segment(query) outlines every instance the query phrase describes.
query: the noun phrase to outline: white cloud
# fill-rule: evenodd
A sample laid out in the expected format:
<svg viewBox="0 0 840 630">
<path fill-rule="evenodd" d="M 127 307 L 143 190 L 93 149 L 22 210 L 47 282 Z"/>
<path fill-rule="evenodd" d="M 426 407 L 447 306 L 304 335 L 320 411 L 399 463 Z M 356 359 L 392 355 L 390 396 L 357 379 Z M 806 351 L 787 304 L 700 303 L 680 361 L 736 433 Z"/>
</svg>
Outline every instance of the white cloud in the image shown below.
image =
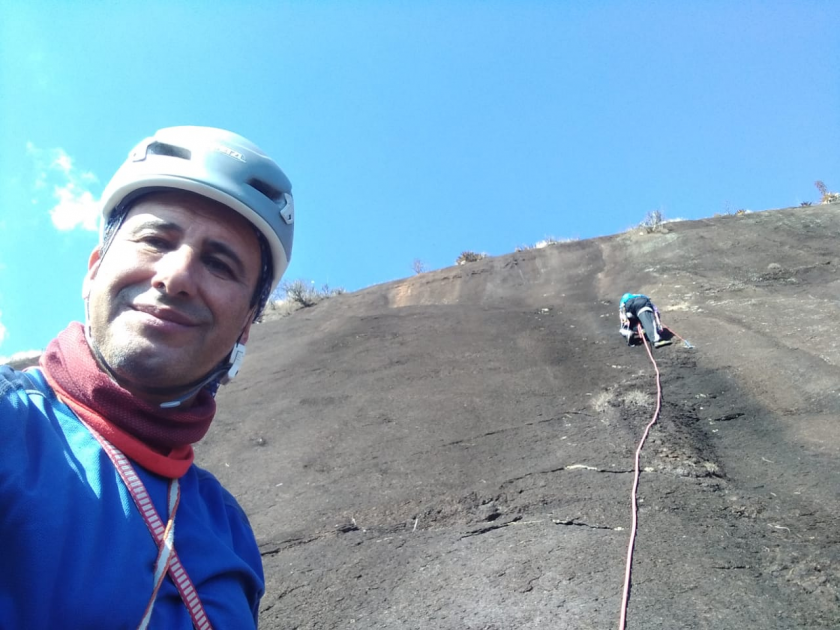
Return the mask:
<svg viewBox="0 0 840 630">
<path fill-rule="evenodd" d="M 98 207 L 97 202 L 89 191 L 82 189 L 75 183 L 71 182 L 63 187 L 54 187 L 54 197 L 58 200 L 58 204 L 54 206 L 50 212 L 54 226 L 60 230 L 69 230 L 79 227 L 92 231 L 97 231 L 97 223 Z"/>
<path fill-rule="evenodd" d="M 0 365 L 11 363 L 16 361 L 27 360 L 40 356 L 43 352 L 40 350 L 27 350 L 23 351 L 17 352 L 9 356 L 4 356 L 0 355 Z M 7 336 L 8 330 L 0 320 L 0 346 Z M 2 318 L 2 311 L 0 311 L 0 318 Z"/>
<path fill-rule="evenodd" d="M 91 231 L 97 231 L 98 215 L 98 202 L 89 188 L 98 181 L 96 176 L 88 171 L 81 171 L 76 167 L 72 158 L 62 148 L 41 149 L 29 141 L 26 146 L 26 151 L 35 168 L 33 205 L 52 204 L 49 212 L 54 226 L 58 229 L 64 231 L 80 228 Z"/>
<path fill-rule="evenodd" d="M 67 175 L 71 172 L 73 168 L 72 160 L 62 149 L 57 149 L 56 154 L 50 166 L 53 168 L 61 171 Z"/>
</svg>

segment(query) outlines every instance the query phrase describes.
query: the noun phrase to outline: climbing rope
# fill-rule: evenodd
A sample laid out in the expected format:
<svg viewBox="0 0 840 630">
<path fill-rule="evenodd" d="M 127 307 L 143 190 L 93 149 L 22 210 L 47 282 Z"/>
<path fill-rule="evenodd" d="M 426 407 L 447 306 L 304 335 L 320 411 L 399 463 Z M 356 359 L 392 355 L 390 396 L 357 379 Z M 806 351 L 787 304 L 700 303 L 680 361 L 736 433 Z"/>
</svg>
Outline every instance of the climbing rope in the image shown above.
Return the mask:
<svg viewBox="0 0 840 630">
<path fill-rule="evenodd" d="M 684 343 L 685 347 L 691 349 L 695 347 L 687 340 L 682 337 L 672 329 L 666 326 L 662 325 L 663 329 L 668 331 L 674 336 L 680 339 Z"/>
<path fill-rule="evenodd" d="M 640 455 L 651 428 L 657 421 L 661 408 L 662 394 L 659 368 L 654 358 L 649 344 L 640 325 L 637 324 L 639 335 L 643 342 L 656 374 L 657 396 L 655 412 L 652 419 L 645 429 L 635 453 L 634 479 L 631 493 L 632 519 L 631 532 L 628 547 L 619 625 L 619 630 L 625 630 L 631 580 L 631 571 L 634 547 L 637 529 L 638 515 L 637 492 L 640 478 Z"/>
</svg>

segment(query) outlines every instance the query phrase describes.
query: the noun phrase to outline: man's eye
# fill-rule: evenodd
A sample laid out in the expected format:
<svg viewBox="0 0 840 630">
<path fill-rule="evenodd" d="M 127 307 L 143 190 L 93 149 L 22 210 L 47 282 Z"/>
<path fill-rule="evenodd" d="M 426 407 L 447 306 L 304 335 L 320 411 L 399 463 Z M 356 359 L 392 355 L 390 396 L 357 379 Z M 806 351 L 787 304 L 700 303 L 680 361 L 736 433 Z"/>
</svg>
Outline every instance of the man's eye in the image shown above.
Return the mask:
<svg viewBox="0 0 840 630">
<path fill-rule="evenodd" d="M 165 249 L 169 247 L 168 243 L 163 237 L 150 236 L 142 238 L 142 242 L 151 247 L 158 249 Z"/>
<path fill-rule="evenodd" d="M 233 276 L 233 272 L 231 268 L 227 263 L 220 259 L 216 258 L 208 258 L 206 263 L 209 268 L 216 273 L 222 274 L 228 276 Z"/>
</svg>

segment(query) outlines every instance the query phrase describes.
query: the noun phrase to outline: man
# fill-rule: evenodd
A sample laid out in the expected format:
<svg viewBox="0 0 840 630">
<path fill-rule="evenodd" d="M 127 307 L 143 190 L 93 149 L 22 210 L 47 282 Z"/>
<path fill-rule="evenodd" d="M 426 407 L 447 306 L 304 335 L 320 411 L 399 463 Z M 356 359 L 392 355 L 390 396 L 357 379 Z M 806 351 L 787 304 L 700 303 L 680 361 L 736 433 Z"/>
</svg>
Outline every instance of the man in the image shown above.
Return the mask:
<svg viewBox="0 0 840 630">
<path fill-rule="evenodd" d="M 196 127 L 163 129 L 137 146 L 103 192 L 100 244 L 92 253 L 83 286 L 87 322 L 70 324 L 48 347 L 37 368 L 24 373 L 0 367 L 0 532 L 5 543 L 0 578 L 0 628 L 255 628 L 264 582 L 260 553 L 245 513 L 213 476 L 194 465 L 192 445 L 206 434 L 215 412 L 214 392 L 238 372 L 251 327 L 289 263 L 293 237 L 293 205 L 290 183 L 279 167 L 248 140 L 224 130 Z"/>
<path fill-rule="evenodd" d="M 649 343 L 657 347 L 669 344 L 670 340 L 661 338 L 662 327 L 658 310 L 646 295 L 626 293 L 621 297 L 619 312 L 621 326 L 620 331 L 627 341 L 628 345 L 632 345 L 640 322 Z"/>
</svg>

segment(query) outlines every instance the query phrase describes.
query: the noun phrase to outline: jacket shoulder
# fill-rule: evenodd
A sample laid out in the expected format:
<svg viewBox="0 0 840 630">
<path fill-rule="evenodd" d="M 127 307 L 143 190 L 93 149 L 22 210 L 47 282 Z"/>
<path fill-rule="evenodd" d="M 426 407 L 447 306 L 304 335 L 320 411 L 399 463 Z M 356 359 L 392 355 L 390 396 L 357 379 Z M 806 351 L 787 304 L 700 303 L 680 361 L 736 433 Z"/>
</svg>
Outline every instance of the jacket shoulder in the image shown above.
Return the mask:
<svg viewBox="0 0 840 630">
<path fill-rule="evenodd" d="M 28 389 L 33 389 L 34 387 L 30 379 L 25 374 L 6 365 L 0 366 L 0 399 L 5 398 L 15 392 L 22 392 Z"/>
</svg>

